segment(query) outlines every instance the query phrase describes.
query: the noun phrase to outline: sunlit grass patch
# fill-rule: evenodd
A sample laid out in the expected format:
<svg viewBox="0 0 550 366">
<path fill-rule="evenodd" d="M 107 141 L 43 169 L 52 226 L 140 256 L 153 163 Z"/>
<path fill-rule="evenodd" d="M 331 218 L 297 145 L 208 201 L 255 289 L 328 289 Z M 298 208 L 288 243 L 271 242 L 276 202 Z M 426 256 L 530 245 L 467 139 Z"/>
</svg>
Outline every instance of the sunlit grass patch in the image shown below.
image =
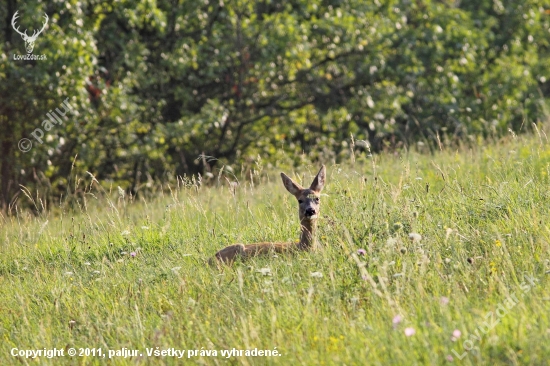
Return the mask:
<svg viewBox="0 0 550 366">
<path fill-rule="evenodd" d="M 519 138 L 496 145 L 423 155 L 412 152 L 395 155 L 356 156 L 355 164 L 329 164 L 318 233 L 319 251 L 257 258 L 218 270 L 207 265 L 206 260 L 222 247 L 235 243 L 298 240 L 297 205 L 270 171 L 256 177 L 254 188 L 243 179 L 239 186 L 187 187 L 150 202 L 132 203 L 99 195 L 97 201 L 82 212 L 7 218 L 0 230 L 2 237 L 0 264 L 0 363 L 16 363 L 9 350 L 63 346 L 117 349 L 173 348 L 198 350 L 277 349 L 283 356 L 263 358 L 192 356 L 191 362 L 251 364 L 444 364 L 452 362 L 470 364 L 542 364 L 550 354 L 549 292 L 546 287 L 550 268 L 548 175 L 541 174 L 549 146 L 533 138 Z M 491 329 L 483 330 L 488 312 L 495 312 L 515 292 L 517 300 Z M 138 364 L 178 362 L 169 358 L 152 359 L 145 356 L 131 359 Z M 75 363 L 70 357 L 55 360 L 41 359 L 41 364 Z M 522 292 L 527 275 L 539 281 Z M 81 362 L 105 364 L 105 359 L 89 357 Z M 127 364 L 127 360 L 115 359 L 114 364 Z"/>
</svg>

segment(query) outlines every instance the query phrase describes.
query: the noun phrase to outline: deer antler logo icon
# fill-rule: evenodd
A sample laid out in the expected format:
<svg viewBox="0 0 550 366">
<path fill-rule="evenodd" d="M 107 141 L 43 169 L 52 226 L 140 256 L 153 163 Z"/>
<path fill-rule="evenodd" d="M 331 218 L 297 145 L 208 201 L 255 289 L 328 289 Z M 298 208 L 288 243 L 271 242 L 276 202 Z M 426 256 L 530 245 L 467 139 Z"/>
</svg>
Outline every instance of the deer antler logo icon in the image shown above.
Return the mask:
<svg viewBox="0 0 550 366">
<path fill-rule="evenodd" d="M 42 33 L 47 24 L 49 19 L 46 13 L 44 15 L 45 21 L 42 27 L 39 31 L 35 30 L 31 36 L 26 35 L 27 29 L 23 32 L 19 31 L 19 27 L 16 27 L 16 20 L 18 17 L 18 11 L 16 11 L 12 18 L 11 24 L 15 31 L 21 35 L 25 43 L 25 47 L 28 54 L 32 53 L 36 39 L 37 39 L 38 35 Z"/>
</svg>

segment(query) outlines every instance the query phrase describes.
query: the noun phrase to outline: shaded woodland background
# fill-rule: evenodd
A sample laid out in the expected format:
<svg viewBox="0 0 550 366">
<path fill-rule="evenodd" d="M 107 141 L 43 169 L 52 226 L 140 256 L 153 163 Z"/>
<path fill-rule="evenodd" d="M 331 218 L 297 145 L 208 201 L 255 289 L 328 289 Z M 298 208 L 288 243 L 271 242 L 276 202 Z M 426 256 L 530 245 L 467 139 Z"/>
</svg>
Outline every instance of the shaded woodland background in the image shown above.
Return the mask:
<svg viewBox="0 0 550 366">
<path fill-rule="evenodd" d="M 420 140 L 429 149 L 436 149 L 438 144 L 477 143 L 488 137 L 523 132 L 548 119 L 550 90 L 550 1 L 477 0 L 449 1 L 381 0 L 301 1 L 163 0 L 106 2 L 96 0 L 64 1 L 8 0 L 0 3 L 1 34 L 0 85 L 0 207 L 9 213 L 21 198 L 22 186 L 54 203 L 70 190 L 72 175 L 89 181 L 88 170 L 104 185 L 118 186 L 133 194 L 145 191 L 155 183 L 181 176 L 217 174 L 222 166 L 228 171 L 252 164 L 301 163 L 301 159 L 330 161 L 349 156 L 350 148 L 378 150 L 406 148 Z M 46 61 L 15 61 L 12 54 L 26 54 L 23 41 L 10 25 L 15 10 L 21 14 L 17 24 L 30 33 L 42 26 L 44 12 L 49 16 L 49 25 L 37 39 L 33 54 L 46 54 Z M 39 145 L 30 135 L 46 118 L 47 112 L 57 107 L 68 97 L 73 108 L 62 125 L 45 132 L 44 143 Z M 17 148 L 20 138 L 31 138 L 34 147 L 25 154 Z"/>
</svg>

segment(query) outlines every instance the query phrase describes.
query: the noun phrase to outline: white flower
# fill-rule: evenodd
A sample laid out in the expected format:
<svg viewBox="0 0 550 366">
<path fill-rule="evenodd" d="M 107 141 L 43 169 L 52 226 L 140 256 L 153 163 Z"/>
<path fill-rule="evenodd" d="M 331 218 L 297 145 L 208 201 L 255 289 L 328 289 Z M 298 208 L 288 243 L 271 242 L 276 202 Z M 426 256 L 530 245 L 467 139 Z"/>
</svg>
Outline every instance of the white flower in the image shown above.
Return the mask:
<svg viewBox="0 0 550 366">
<path fill-rule="evenodd" d="M 121 232 L 121 234 L 122 236 L 126 236 L 130 234 L 131 233 L 127 230 L 125 230 Z"/>
<path fill-rule="evenodd" d="M 389 246 L 395 246 L 398 242 L 395 238 L 391 238 L 391 237 L 387 239 L 386 244 Z"/>
<path fill-rule="evenodd" d="M 420 234 L 416 233 L 410 233 L 409 235 L 409 239 L 414 242 L 419 242 L 422 238 L 422 236 Z"/>
<path fill-rule="evenodd" d="M 271 269 L 267 267 L 266 268 L 262 268 L 257 271 L 259 273 L 260 273 L 265 276 L 269 276 L 273 275 L 271 273 Z"/>
<path fill-rule="evenodd" d="M 89 262 L 84 262 L 84 265 L 89 266 L 92 264 Z"/>
<path fill-rule="evenodd" d="M 180 270 L 182 268 L 179 266 L 177 267 L 175 267 L 171 269 L 173 272 L 176 272 Z"/>
<path fill-rule="evenodd" d="M 70 276 L 74 275 L 73 274 L 73 272 L 69 271 L 65 272 L 65 275 Z"/>
<path fill-rule="evenodd" d="M 323 276 L 324 275 L 320 272 L 313 272 L 309 274 L 311 275 L 309 276 L 317 278 L 322 278 Z"/>
</svg>

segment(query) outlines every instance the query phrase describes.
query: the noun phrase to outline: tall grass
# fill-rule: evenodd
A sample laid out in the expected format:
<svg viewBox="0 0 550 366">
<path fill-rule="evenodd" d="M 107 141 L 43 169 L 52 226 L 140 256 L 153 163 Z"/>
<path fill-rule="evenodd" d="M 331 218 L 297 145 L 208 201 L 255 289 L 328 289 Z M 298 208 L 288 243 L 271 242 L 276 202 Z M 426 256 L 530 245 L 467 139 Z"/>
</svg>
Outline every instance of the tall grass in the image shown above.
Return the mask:
<svg viewBox="0 0 550 366">
<path fill-rule="evenodd" d="M 187 179 L 155 199 L 132 203 L 127 195 L 106 192 L 88 176 L 89 191 L 78 199 L 79 213 L 60 208 L 55 216 L 45 211 L 35 216 L 23 214 L 2 218 L 0 272 L 0 364 L 37 363 L 33 360 L 10 356 L 11 349 L 75 348 L 138 349 L 143 356 L 124 358 L 81 357 L 39 358 L 38 364 L 177 364 L 178 358 L 147 356 L 146 349 L 218 350 L 218 356 L 183 356 L 187 362 L 204 364 L 361 365 L 435 365 L 457 363 L 468 365 L 543 365 L 550 357 L 550 291 L 547 284 L 550 261 L 549 200 L 550 145 L 543 137 L 514 137 L 497 144 L 440 152 L 434 155 L 407 153 L 374 155 L 356 152 L 349 164 L 329 164 L 317 235 L 322 248 L 317 252 L 250 260 L 219 271 L 207 266 L 205 261 L 219 249 L 233 243 L 297 240 L 299 234 L 297 206 L 273 170 L 263 170 L 252 177 L 241 177 L 240 185 L 230 185 L 222 179 L 210 188 Z M 220 351 L 234 349 L 278 350 L 280 357 L 222 357 Z M 319 167 L 307 166 L 296 169 L 294 177 L 308 184 Z M 527 292 L 521 289 L 527 275 L 536 280 Z M 485 332 L 483 325 L 491 311 L 495 325 Z M 512 293 L 518 300 L 513 306 L 506 302 Z"/>
</svg>

